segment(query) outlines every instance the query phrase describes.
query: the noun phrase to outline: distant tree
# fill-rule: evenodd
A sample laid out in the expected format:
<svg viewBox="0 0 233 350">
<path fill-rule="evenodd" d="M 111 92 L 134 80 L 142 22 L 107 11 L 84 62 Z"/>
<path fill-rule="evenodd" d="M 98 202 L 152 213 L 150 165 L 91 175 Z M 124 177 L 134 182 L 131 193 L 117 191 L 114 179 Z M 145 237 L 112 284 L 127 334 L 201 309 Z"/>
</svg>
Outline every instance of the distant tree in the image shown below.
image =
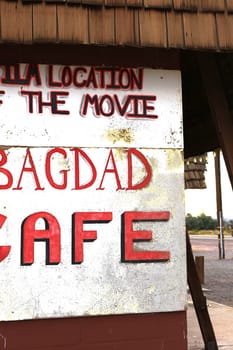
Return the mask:
<svg viewBox="0 0 233 350">
<path fill-rule="evenodd" d="M 186 216 L 186 226 L 187 230 L 198 230 L 197 223 L 197 221 L 195 217 L 193 217 L 189 212 Z"/>
<path fill-rule="evenodd" d="M 217 220 L 212 218 L 211 216 L 207 216 L 203 213 L 202 212 L 199 216 L 195 217 L 190 214 L 187 214 L 186 217 L 186 224 L 187 230 L 212 230 L 216 229 L 217 225 Z"/>
</svg>

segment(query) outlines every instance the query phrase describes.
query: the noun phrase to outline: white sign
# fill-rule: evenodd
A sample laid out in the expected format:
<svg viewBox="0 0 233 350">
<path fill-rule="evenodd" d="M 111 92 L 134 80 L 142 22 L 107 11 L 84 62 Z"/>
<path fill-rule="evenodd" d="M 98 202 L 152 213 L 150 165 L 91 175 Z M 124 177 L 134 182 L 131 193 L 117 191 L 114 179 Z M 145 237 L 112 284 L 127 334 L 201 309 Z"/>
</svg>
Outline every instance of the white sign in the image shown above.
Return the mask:
<svg viewBox="0 0 233 350">
<path fill-rule="evenodd" d="M 7 320 L 111 314 L 157 312 L 184 310 L 186 301 L 186 289 L 184 215 L 184 200 L 182 140 L 181 84 L 179 72 L 147 69 L 32 65 L 4 65 L 1 71 L 0 110 L 0 136 L 1 140 L 0 159 L 0 190 L 1 194 L 0 213 L 0 320 Z"/>
</svg>

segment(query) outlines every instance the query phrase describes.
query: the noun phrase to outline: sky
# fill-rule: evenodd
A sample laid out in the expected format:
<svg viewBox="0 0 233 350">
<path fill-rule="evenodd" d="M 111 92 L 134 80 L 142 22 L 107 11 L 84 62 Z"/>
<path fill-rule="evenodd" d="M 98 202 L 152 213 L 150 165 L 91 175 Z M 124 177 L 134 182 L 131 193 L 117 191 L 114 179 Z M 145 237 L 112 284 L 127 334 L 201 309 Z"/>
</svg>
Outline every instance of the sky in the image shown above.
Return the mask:
<svg viewBox="0 0 233 350">
<path fill-rule="evenodd" d="M 185 204 L 186 214 L 189 213 L 194 216 L 198 216 L 199 214 L 204 213 L 211 216 L 211 217 L 216 218 L 216 195 L 214 161 L 214 156 L 213 152 L 208 152 L 208 159 L 207 170 L 205 174 L 207 188 L 199 190 L 197 189 L 193 189 L 185 190 Z M 233 193 L 232 189 L 227 172 L 224 160 L 221 154 L 220 162 L 221 166 L 221 175 L 222 197 L 222 201 L 223 215 L 224 219 L 233 219 Z"/>
</svg>

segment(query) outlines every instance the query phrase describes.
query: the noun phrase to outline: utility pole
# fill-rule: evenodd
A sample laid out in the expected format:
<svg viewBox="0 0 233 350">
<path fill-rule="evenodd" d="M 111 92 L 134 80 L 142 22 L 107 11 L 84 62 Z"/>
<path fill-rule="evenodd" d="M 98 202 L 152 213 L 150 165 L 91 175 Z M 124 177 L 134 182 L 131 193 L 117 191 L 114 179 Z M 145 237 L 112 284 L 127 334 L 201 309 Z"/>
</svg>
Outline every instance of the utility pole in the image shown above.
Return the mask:
<svg viewBox="0 0 233 350">
<path fill-rule="evenodd" d="M 221 181 L 220 158 L 220 149 L 216 149 L 218 150 L 215 150 L 215 171 L 216 187 L 216 191 L 217 211 L 217 219 L 219 232 L 218 237 L 219 255 L 219 259 L 225 259 L 225 253 L 224 238 L 224 234 L 223 230 L 224 226 L 223 220 L 222 203 Z"/>
</svg>

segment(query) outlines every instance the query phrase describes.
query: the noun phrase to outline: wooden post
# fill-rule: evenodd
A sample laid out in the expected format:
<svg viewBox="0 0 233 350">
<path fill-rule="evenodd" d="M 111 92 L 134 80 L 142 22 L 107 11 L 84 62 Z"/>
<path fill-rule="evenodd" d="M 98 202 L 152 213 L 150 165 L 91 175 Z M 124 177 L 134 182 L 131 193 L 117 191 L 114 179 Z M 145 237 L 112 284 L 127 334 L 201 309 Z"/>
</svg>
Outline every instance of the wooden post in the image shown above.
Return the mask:
<svg viewBox="0 0 233 350">
<path fill-rule="evenodd" d="M 205 350 L 218 350 L 218 347 L 212 324 L 210 319 L 206 302 L 206 298 L 203 294 L 202 290 L 198 276 L 192 251 L 191 245 L 188 233 L 186 234 L 187 240 L 187 267 L 188 283 L 191 294 L 193 301 L 194 306 L 198 320 L 203 339 L 205 346 Z"/>
<path fill-rule="evenodd" d="M 219 255 L 219 259 L 225 259 L 225 249 L 224 242 L 223 223 L 223 219 L 222 202 L 221 181 L 220 159 L 220 151 L 218 148 L 215 152 L 215 169 L 216 187 L 216 191 L 217 211 L 217 217 L 219 233 L 218 235 Z"/>
<path fill-rule="evenodd" d="M 200 283 L 200 284 L 204 284 L 204 256 L 196 256 L 195 259 L 195 263 L 198 276 Z"/>
</svg>

